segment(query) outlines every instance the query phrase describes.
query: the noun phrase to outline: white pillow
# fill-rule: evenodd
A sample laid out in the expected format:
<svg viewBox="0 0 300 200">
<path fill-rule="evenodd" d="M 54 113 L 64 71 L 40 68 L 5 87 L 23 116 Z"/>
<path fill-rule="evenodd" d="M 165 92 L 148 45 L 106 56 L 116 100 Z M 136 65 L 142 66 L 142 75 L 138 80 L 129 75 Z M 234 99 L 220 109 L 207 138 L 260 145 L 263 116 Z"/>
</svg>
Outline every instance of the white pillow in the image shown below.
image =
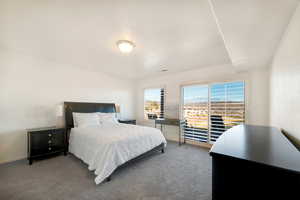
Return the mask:
<svg viewBox="0 0 300 200">
<path fill-rule="evenodd" d="M 108 123 L 106 122 L 113 123 L 118 123 L 118 121 L 116 117 L 116 114 L 114 113 L 104 113 L 98 112 L 98 115 L 100 123 Z"/>
<path fill-rule="evenodd" d="M 73 119 L 74 127 L 84 127 L 96 125 L 100 125 L 99 118 L 97 113 L 79 113 L 73 112 Z"/>
</svg>

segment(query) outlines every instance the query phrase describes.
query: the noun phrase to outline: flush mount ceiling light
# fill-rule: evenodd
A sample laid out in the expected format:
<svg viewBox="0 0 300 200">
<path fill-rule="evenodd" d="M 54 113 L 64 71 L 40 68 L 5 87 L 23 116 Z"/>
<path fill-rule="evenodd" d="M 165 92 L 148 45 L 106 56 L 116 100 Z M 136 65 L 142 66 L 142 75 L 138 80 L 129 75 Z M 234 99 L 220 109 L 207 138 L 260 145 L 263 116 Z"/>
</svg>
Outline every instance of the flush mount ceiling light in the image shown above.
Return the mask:
<svg viewBox="0 0 300 200">
<path fill-rule="evenodd" d="M 122 53 L 130 53 L 133 49 L 135 46 L 133 42 L 126 40 L 119 40 L 118 42 L 117 40 L 117 45 L 119 49 Z"/>
</svg>

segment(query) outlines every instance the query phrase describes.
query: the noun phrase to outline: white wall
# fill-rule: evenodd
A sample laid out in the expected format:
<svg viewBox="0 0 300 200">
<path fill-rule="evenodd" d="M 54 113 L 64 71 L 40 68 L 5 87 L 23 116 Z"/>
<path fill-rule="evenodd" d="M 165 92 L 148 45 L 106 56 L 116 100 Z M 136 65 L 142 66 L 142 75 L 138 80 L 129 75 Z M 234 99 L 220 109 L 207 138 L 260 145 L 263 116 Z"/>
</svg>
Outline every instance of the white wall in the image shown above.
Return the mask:
<svg viewBox="0 0 300 200">
<path fill-rule="evenodd" d="M 153 126 L 153 121 L 144 120 L 144 114 L 143 110 L 144 106 L 144 89 L 156 87 L 166 87 L 165 107 L 166 106 L 165 114 L 175 118 L 179 116 L 180 94 L 181 85 L 195 83 L 208 83 L 228 81 L 245 80 L 246 84 L 246 123 L 260 125 L 269 125 L 269 70 L 265 68 L 259 69 L 255 69 L 250 72 L 237 72 L 235 68 L 229 65 L 225 65 L 223 66 L 209 67 L 204 69 L 188 71 L 171 75 L 162 76 L 155 78 L 141 80 L 138 82 L 137 93 L 137 105 L 136 114 L 138 123 Z M 179 130 L 175 127 L 169 127 L 164 131 L 168 139 L 177 140 L 178 137 L 177 132 Z M 169 113 L 173 109 L 177 109 L 177 112 Z"/>
<path fill-rule="evenodd" d="M 26 157 L 27 142 L 25 129 L 29 128 L 47 126 L 62 124 L 62 119 L 57 119 L 56 114 L 56 107 L 64 101 L 112 102 L 120 104 L 121 108 L 121 116 L 124 118 L 133 118 L 135 113 L 134 110 L 134 92 L 132 82 L 115 79 L 107 75 L 98 72 L 88 71 L 83 68 L 75 67 L 25 55 L 21 52 L 12 51 L 4 48 L 0 48 L 0 163 L 16 160 Z"/>
<path fill-rule="evenodd" d="M 300 143 L 300 36 L 300 4 L 294 14 L 294 15 L 278 48 L 278 50 L 274 58 L 271 73 L 271 111 L 270 113 L 271 125 L 273 125 L 284 129 L 296 139 Z"/>
</svg>

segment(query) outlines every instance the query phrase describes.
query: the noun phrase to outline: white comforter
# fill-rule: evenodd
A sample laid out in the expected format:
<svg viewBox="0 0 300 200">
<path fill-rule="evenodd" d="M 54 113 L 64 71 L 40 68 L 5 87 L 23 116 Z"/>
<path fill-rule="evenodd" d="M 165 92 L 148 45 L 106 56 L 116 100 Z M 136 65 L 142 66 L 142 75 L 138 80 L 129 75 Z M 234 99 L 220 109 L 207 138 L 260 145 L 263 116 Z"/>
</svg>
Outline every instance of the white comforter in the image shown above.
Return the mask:
<svg viewBox="0 0 300 200">
<path fill-rule="evenodd" d="M 163 143 L 166 145 L 166 141 L 160 130 L 154 128 L 141 126 L 116 123 L 107 123 L 97 126 L 92 126 L 81 128 L 72 128 L 69 141 L 69 151 L 88 164 L 88 170 L 95 170 L 96 177 L 95 180 L 96 184 L 100 183 L 104 180 L 119 166 L 127 161 L 140 155 Z"/>
</svg>

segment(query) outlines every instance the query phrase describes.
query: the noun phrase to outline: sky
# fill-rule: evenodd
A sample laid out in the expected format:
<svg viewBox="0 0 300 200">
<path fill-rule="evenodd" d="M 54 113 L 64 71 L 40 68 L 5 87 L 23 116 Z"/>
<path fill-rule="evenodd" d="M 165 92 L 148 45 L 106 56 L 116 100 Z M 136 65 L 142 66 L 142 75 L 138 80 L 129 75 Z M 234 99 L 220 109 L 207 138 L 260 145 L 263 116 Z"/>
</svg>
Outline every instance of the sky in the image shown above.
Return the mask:
<svg viewBox="0 0 300 200">
<path fill-rule="evenodd" d="M 161 89 L 159 88 L 157 89 L 146 89 L 144 92 L 145 101 L 160 101 L 160 93 Z"/>
<path fill-rule="evenodd" d="M 210 85 L 210 97 L 212 101 L 243 101 L 244 99 L 244 82 L 233 82 L 231 83 L 226 83 L 214 84 Z M 209 91 L 209 86 L 207 85 L 194 85 L 192 86 L 187 86 L 183 88 L 184 98 L 185 103 L 201 102 L 205 102 L 208 101 Z M 227 93 L 227 98 L 226 96 Z"/>
</svg>

